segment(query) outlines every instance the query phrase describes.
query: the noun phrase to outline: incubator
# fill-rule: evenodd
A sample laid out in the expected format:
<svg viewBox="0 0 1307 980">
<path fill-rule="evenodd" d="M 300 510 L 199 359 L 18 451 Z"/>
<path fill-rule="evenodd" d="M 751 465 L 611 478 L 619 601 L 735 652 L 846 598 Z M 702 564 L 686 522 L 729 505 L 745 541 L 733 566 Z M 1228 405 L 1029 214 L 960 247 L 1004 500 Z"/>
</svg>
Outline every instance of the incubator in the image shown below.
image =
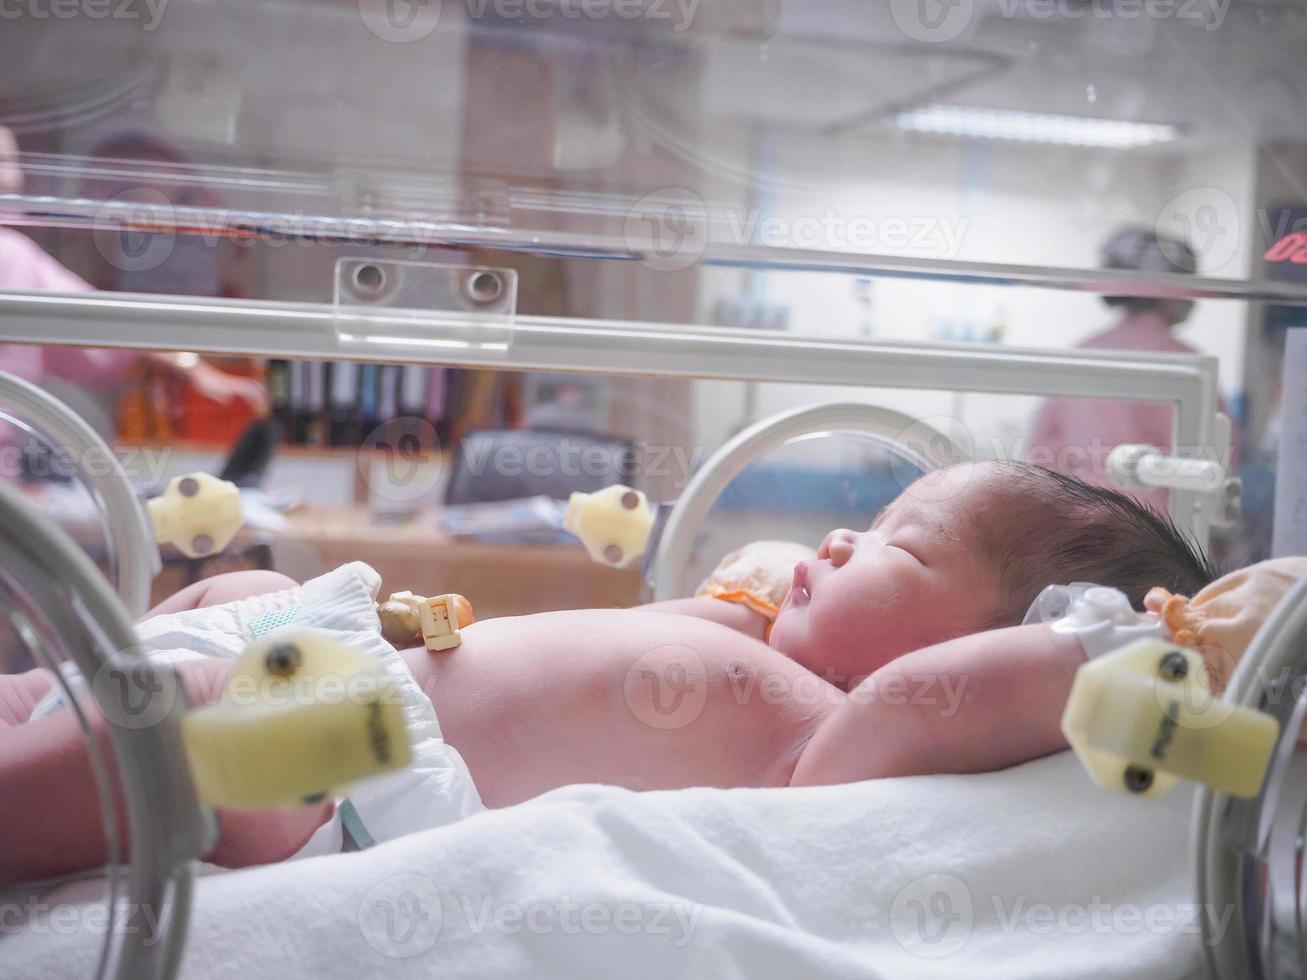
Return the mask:
<svg viewBox="0 0 1307 980">
<path fill-rule="evenodd" d="M 1286 327 L 1307 323 L 1302 265 L 1261 257 L 1302 219 L 1307 23 L 1294 5 L 1234 4 L 1134 19 L 1073 4 L 1048 16 L 1045 4 L 862 4 L 736 0 L 713 4 L 178 0 L 101 17 L 90 1 L 65 18 L 35 0 L 0 18 L 0 124 L 17 142 L 0 167 L 0 234 L 21 234 L 83 280 L 84 291 L 0 279 L 0 339 L 50 352 L 104 347 L 134 358 L 113 389 L 61 380 L 52 355 L 36 384 L 0 373 L 5 459 L 0 514 L 4 673 L 76 665 L 86 679 L 141 666 L 133 623 L 170 594 L 221 571 L 256 568 L 304 579 L 353 559 L 381 572 L 386 630 L 448 652 L 473 618 L 691 596 L 725 553 L 762 538 L 816 545 L 831 526 L 862 527 L 918 475 L 967 459 L 1038 458 L 1032 422 L 1051 400 L 1075 414 L 1169 409 L 1159 436 L 1080 447 L 1102 481 L 1150 496 L 1192 540 L 1242 559 L 1268 533 L 1271 472 L 1259 442 L 1276 430 L 1273 370 Z M 149 725 L 113 725 L 110 744 L 91 740 L 85 709 L 114 688 L 77 689 L 59 681 L 91 744 L 108 844 L 96 976 L 137 979 L 177 973 L 197 864 L 215 840 L 211 806 L 312 798 L 407 760 L 393 717 L 265 710 L 224 702 L 193 711 L 179 695 Z M 1299 677 L 1307 591 L 1299 587 L 1269 621 L 1228 692 L 1269 772 L 1250 799 L 1201 792 L 1195 831 L 1200 900 L 1237 903 L 1239 929 L 1211 954 L 1220 977 L 1301 975 Z M 1193 305 L 1190 351 L 1075 346 L 1108 321 L 1102 298 Z M 1191 241 L 1198 269 L 1098 268 L 1096 246 L 1121 224 Z M 367 667 L 307 639 L 294 650 L 255 645 L 244 668 L 263 682 L 327 668 L 366 675 Z M 271 429 L 237 399 L 206 398 L 184 373 L 199 362 L 267 383 Z M 304 735 L 242 783 L 226 766 L 257 753 L 275 730 Z M 295 753 L 349 728 L 370 734 L 330 760 Z M 1123 673 L 1098 672 L 1106 691 L 1144 670 L 1151 698 L 1153 650 Z M 164 909 L 150 931 L 123 927 L 121 909 Z M 170 368 L 144 357 L 184 351 Z"/>
</svg>

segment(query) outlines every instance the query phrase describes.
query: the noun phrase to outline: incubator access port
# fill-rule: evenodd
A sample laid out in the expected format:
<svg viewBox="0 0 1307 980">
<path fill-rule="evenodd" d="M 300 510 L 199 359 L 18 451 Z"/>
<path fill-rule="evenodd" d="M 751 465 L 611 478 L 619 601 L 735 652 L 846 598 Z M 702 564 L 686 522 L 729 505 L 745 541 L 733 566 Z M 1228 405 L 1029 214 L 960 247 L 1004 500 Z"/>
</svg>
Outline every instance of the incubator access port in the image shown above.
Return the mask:
<svg viewBox="0 0 1307 980">
<path fill-rule="evenodd" d="M 396 683 L 379 661 L 308 629 L 256 643 L 237 661 L 220 701 L 187 713 L 180 726 L 189 766 L 200 799 L 215 807 L 251 811 L 272 806 L 293 807 L 325 797 L 366 776 L 401 768 L 409 763 L 412 751 L 404 724 L 403 699 L 396 691 Z"/>
<path fill-rule="evenodd" d="M 1254 797 L 1261 788 L 1281 727 L 1272 716 L 1221 700 L 1212 695 L 1201 655 L 1157 639 L 1144 639 L 1084 664 L 1077 673 L 1062 719 L 1062 732 L 1098 786 L 1135 795 L 1159 796 L 1169 791 L 1179 779 L 1188 779 L 1238 797 Z"/>
<path fill-rule="evenodd" d="M 623 568 L 636 562 L 644 555 L 655 521 L 655 514 L 644 494 L 627 486 L 616 484 L 590 494 L 576 492 L 571 494 L 563 521 L 563 528 L 579 538 L 593 560 L 617 568 Z"/>
<path fill-rule="evenodd" d="M 173 478 L 161 496 L 148 502 L 149 511 L 157 542 L 173 545 L 190 559 L 216 554 L 226 548 L 244 523 L 239 489 L 233 484 L 203 472 Z"/>
</svg>

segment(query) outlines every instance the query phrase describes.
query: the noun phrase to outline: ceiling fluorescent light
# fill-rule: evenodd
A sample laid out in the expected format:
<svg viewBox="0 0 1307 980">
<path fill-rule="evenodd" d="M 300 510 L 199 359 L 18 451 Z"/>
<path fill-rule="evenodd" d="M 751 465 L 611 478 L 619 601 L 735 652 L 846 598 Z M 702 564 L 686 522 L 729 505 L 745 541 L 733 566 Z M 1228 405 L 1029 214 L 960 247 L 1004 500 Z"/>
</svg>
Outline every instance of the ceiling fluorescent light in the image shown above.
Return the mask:
<svg viewBox="0 0 1307 980">
<path fill-rule="evenodd" d="M 907 131 L 964 137 L 1104 148 L 1125 149 L 1172 141 L 1178 138 L 1181 131 L 1174 125 L 952 105 L 934 104 L 920 108 L 901 111 L 895 114 L 894 121 L 899 128 Z"/>
</svg>

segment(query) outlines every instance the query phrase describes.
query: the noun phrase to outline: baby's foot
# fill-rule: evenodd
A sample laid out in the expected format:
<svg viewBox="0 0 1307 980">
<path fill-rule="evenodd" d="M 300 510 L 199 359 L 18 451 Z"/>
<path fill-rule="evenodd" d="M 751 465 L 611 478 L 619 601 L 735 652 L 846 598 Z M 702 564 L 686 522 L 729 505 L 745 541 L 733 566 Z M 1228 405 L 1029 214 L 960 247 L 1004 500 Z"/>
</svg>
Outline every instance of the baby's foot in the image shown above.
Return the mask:
<svg viewBox="0 0 1307 980">
<path fill-rule="evenodd" d="M 16 675 L 0 675 L 0 728 L 8 727 L 28 723 L 35 707 L 48 692 L 52 685 L 52 677 L 49 671 L 42 669 L 35 669 Z"/>
</svg>

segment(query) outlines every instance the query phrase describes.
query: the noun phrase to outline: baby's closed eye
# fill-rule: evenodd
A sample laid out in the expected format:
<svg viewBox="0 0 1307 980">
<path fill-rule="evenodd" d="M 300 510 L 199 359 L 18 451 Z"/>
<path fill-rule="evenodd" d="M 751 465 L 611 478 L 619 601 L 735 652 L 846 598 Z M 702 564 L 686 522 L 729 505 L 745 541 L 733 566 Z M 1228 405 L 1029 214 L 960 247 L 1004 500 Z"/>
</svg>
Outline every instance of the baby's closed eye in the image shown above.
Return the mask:
<svg viewBox="0 0 1307 980">
<path fill-rule="evenodd" d="M 920 549 L 914 545 L 910 545 L 898 542 L 891 542 L 890 545 L 898 550 L 903 552 L 924 566 L 928 564 L 921 555 Z"/>
</svg>

